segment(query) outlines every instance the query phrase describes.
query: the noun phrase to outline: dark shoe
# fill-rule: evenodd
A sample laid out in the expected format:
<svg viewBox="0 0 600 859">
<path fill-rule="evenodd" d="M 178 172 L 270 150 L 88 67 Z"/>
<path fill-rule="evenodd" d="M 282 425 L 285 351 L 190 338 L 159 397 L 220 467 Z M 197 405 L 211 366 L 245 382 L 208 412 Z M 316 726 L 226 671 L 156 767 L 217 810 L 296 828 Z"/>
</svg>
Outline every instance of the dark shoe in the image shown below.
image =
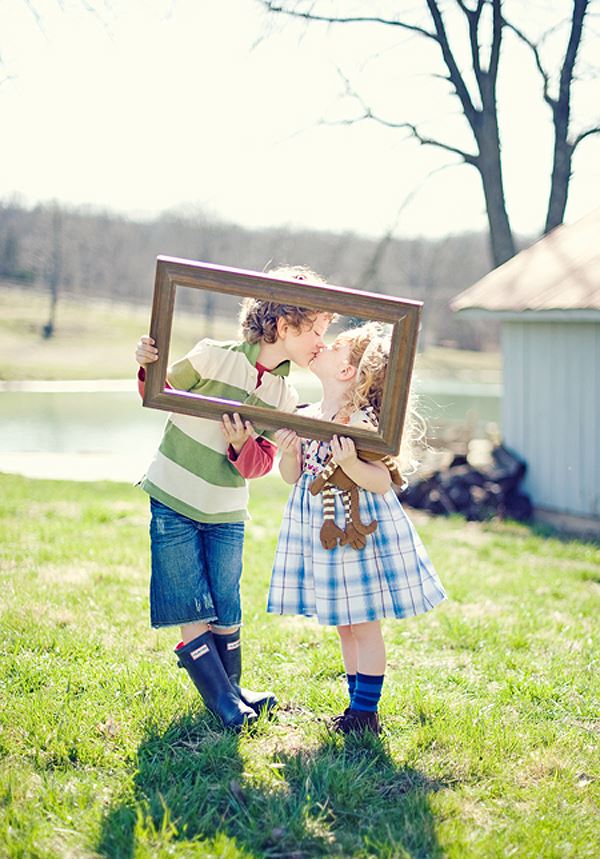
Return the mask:
<svg viewBox="0 0 600 859">
<path fill-rule="evenodd" d="M 217 650 L 226 673 L 231 683 L 242 701 L 257 713 L 270 710 L 277 704 L 277 700 L 272 692 L 255 692 L 239 686 L 242 672 L 241 641 L 239 629 L 234 632 L 225 634 L 213 634 Z"/>
<path fill-rule="evenodd" d="M 343 714 L 335 716 L 331 721 L 331 726 L 333 730 L 338 731 L 340 730 L 340 726 L 343 721 L 349 712 L 351 707 L 347 707 L 344 711 Z"/>
<path fill-rule="evenodd" d="M 208 631 L 182 646 L 175 649 L 175 653 L 178 658 L 180 667 L 185 668 L 208 709 L 220 718 L 226 727 L 239 728 L 256 720 L 256 712 L 243 702 L 232 685 L 225 671 L 215 644 L 212 632 Z"/>
<path fill-rule="evenodd" d="M 377 736 L 381 734 L 381 727 L 377 712 L 365 711 L 348 708 L 342 716 L 338 718 L 335 730 L 345 734 L 369 732 Z"/>
</svg>

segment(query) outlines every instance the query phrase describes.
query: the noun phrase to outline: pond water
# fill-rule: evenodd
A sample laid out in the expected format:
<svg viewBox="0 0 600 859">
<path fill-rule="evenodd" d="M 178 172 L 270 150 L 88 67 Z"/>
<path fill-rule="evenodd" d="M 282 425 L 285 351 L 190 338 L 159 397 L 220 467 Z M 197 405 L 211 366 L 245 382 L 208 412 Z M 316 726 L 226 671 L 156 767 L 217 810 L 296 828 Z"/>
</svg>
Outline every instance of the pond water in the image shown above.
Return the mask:
<svg viewBox="0 0 600 859">
<path fill-rule="evenodd" d="M 157 410 L 143 408 L 133 382 L 59 383 L 31 383 L 26 390 L 0 390 L 0 470 L 20 470 L 10 467 L 11 461 L 22 462 L 14 456 L 30 454 L 39 459 L 40 454 L 101 456 L 106 464 L 110 455 L 129 465 L 125 479 L 142 473 L 159 440 L 167 414 Z M 468 416 L 471 426 L 483 428 L 488 422 L 500 423 L 500 386 L 489 385 L 469 386 L 430 381 L 421 385 L 421 407 L 429 422 L 435 427 L 451 422 L 464 422 Z M 318 395 L 318 390 L 301 380 L 291 379 L 300 389 L 301 401 L 313 401 Z M 89 390 L 90 386 L 101 390 Z"/>
</svg>

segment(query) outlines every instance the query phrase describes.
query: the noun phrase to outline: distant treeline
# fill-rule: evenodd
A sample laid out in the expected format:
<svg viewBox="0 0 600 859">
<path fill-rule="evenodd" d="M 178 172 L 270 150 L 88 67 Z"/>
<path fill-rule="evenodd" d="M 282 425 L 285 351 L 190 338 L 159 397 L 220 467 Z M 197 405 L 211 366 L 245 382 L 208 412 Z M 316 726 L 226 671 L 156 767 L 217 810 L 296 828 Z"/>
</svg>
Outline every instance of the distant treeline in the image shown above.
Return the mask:
<svg viewBox="0 0 600 859">
<path fill-rule="evenodd" d="M 149 305 L 152 294 L 156 255 L 164 254 L 259 271 L 283 264 L 305 264 L 334 284 L 422 300 L 425 304 L 420 346 L 446 345 L 485 350 L 498 347 L 498 329 L 493 323 L 460 318 L 449 312 L 448 300 L 491 270 L 487 237 L 483 234 L 462 234 L 437 240 L 384 238 L 381 242 L 354 234 L 303 231 L 280 228 L 251 230 L 198 215 L 185 217 L 169 214 L 150 222 L 136 222 L 111 214 L 51 205 L 30 208 L 6 203 L 0 205 L 0 277 L 18 282 L 33 289 L 48 288 L 58 297 L 62 293 Z M 223 296 L 197 294 L 191 290 L 182 290 L 177 305 L 212 315 L 231 307 Z"/>
</svg>

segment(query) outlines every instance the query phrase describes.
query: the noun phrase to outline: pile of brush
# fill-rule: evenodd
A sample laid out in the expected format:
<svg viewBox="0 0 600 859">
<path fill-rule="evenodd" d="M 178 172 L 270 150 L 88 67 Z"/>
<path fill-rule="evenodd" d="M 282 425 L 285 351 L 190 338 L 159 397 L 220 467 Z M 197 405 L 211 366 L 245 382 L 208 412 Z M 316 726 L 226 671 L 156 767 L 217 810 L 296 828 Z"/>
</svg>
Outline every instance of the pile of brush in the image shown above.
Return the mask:
<svg viewBox="0 0 600 859">
<path fill-rule="evenodd" d="M 400 495 L 400 501 L 411 507 L 425 510 L 438 515 L 463 514 L 467 520 L 483 521 L 496 517 L 527 521 L 532 516 L 532 505 L 529 496 L 521 491 L 519 487 L 526 472 L 526 464 L 500 444 L 491 451 L 492 462 L 489 466 L 477 467 L 470 465 L 465 455 L 456 455 L 448 467 L 434 472 L 411 483 Z"/>
</svg>

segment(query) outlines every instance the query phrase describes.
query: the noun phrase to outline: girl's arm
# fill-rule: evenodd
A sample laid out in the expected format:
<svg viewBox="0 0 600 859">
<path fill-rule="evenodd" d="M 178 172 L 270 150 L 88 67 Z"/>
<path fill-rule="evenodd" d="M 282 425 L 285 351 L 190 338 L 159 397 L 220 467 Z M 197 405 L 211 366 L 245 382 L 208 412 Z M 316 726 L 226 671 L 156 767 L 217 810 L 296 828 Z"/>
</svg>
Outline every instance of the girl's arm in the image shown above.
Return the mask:
<svg viewBox="0 0 600 859">
<path fill-rule="evenodd" d="M 333 436 L 331 443 L 333 458 L 351 480 L 364 489 L 373 492 L 383 494 L 391 488 L 391 476 L 387 467 L 381 462 L 364 462 L 358 458 L 354 443 L 350 438 Z"/>
<path fill-rule="evenodd" d="M 301 461 L 300 457 L 301 449 L 301 442 L 296 433 L 291 430 L 284 429 L 276 431 L 275 438 L 281 455 L 279 465 L 279 470 L 284 481 L 290 484 L 294 484 L 299 479 L 301 472 Z"/>
</svg>

